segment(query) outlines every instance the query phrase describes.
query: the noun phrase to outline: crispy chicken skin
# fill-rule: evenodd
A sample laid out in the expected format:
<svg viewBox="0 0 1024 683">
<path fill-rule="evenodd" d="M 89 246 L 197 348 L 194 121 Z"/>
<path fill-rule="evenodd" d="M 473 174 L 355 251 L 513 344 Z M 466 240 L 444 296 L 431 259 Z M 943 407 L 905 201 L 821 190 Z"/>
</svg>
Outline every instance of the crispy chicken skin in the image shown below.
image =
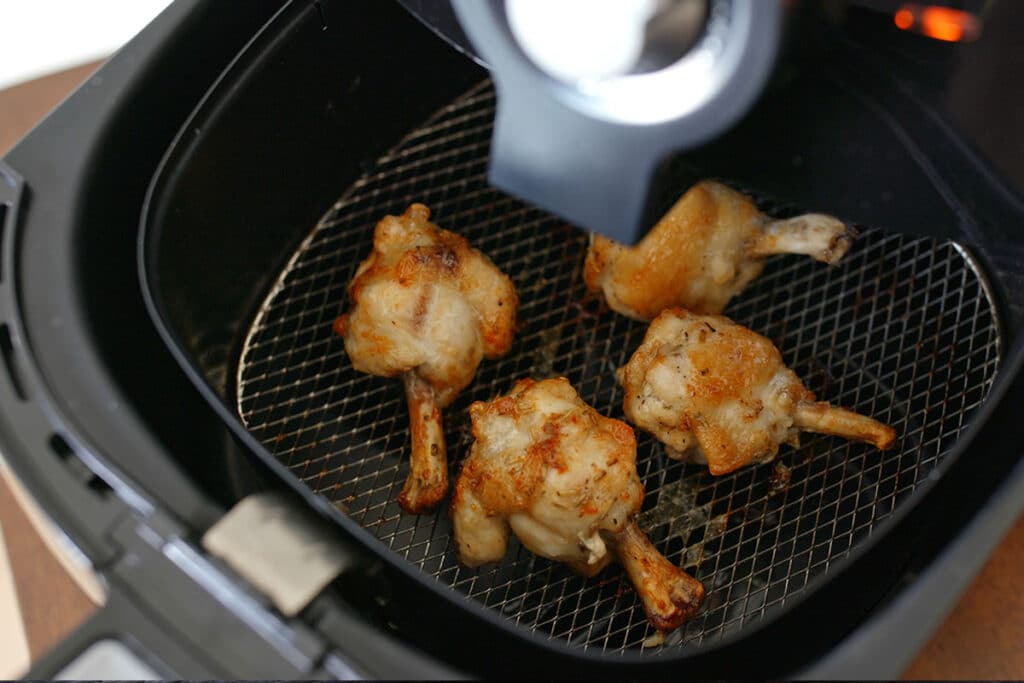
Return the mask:
<svg viewBox="0 0 1024 683">
<path fill-rule="evenodd" d="M 640 347 L 618 374 L 625 391 L 624 411 L 628 420 L 661 441 L 672 458 L 707 464 L 712 475 L 722 475 L 749 464 L 772 461 L 782 443 L 796 444 L 800 430 L 837 435 L 870 443 L 885 451 L 896 441 L 894 429 L 872 419 L 819 401 L 783 363 L 778 349 L 767 339 L 721 316 L 696 315 L 678 307 L 664 311 L 652 322 Z"/>
<path fill-rule="evenodd" d="M 819 214 L 810 214 L 776 221 L 760 213 L 749 198 L 719 183 L 703 181 L 686 192 L 644 238 L 634 247 L 628 247 L 598 235 L 593 235 L 586 259 L 584 277 L 589 290 L 602 293 L 612 310 L 637 319 L 651 320 L 663 310 L 677 305 L 699 313 L 720 313 L 729 301 L 761 273 L 766 255 L 784 253 L 805 254 L 828 264 L 836 264 L 850 247 L 854 233 L 837 219 Z"/>
<path fill-rule="evenodd" d="M 659 629 L 673 629 L 696 612 L 704 597 L 703 585 L 664 558 L 631 519 L 641 508 L 644 491 L 636 470 L 636 443 L 632 429 L 623 422 L 602 416 L 580 399 L 567 379 L 519 380 L 508 395 L 470 406 L 474 443 L 457 479 L 451 509 L 459 560 L 470 567 L 499 560 L 505 555 L 510 529 L 531 552 L 566 564 L 585 576 L 593 576 L 616 557 L 623 564 L 643 603 L 649 621 Z"/>
<path fill-rule="evenodd" d="M 412 439 L 411 470 L 398 501 L 406 512 L 419 513 L 437 504 L 448 492 L 447 465 L 440 410 L 448 405 L 472 379 L 482 358 L 495 358 L 507 353 L 512 343 L 518 299 L 513 283 L 484 255 L 472 248 L 464 238 L 430 223 L 430 210 L 422 204 L 412 204 L 402 216 L 386 216 L 375 227 L 373 252 L 360 265 L 348 288 L 350 309 L 336 320 L 333 328 L 344 340 L 346 351 L 355 369 L 374 375 L 403 378 L 409 408 Z"/>
</svg>

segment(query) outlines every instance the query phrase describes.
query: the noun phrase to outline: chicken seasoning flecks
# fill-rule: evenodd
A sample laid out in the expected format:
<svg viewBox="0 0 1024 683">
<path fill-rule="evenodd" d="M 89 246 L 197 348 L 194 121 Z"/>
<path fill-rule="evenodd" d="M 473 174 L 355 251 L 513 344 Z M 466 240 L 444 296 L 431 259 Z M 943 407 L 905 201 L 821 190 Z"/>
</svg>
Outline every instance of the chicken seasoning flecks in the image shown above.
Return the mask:
<svg viewBox="0 0 1024 683">
<path fill-rule="evenodd" d="M 373 251 L 360 265 L 348 288 L 351 308 L 334 322 L 333 330 L 344 339 L 346 352 L 355 370 L 385 377 L 402 377 L 408 402 L 411 439 L 410 472 L 398 500 L 404 512 L 421 513 L 433 507 L 447 495 L 448 471 L 441 412 L 472 380 L 482 358 L 497 358 L 510 351 L 519 298 L 510 279 L 462 237 L 430 223 L 430 210 L 422 204 L 411 204 L 402 216 L 386 216 L 375 226 Z"/>
<path fill-rule="evenodd" d="M 724 317 L 697 315 L 677 307 L 663 312 L 650 324 L 642 343 L 618 374 L 625 393 L 623 409 L 628 420 L 663 443 L 669 456 L 679 460 L 707 464 L 712 475 L 723 475 L 750 464 L 772 461 L 783 443 L 795 444 L 800 431 L 824 433 L 867 442 L 885 451 L 895 442 L 895 430 L 871 418 L 815 400 L 815 396 L 783 362 L 780 352 L 768 339 Z"/>
<path fill-rule="evenodd" d="M 567 379 L 520 380 L 508 395 L 486 402 L 477 402 L 470 407 L 475 440 L 455 484 L 451 510 L 459 560 L 471 567 L 503 558 L 511 531 L 530 552 L 565 563 L 583 576 L 593 576 L 616 558 L 625 568 L 651 624 L 660 629 L 674 629 L 698 610 L 705 594 L 702 584 L 662 556 L 633 519 L 643 502 L 643 487 L 636 470 L 636 442 L 632 429 L 623 422 L 600 415 L 580 398 Z"/>
<path fill-rule="evenodd" d="M 681 306 L 698 313 L 720 314 L 732 297 L 744 290 L 763 270 L 765 257 L 775 254 L 803 254 L 831 265 L 841 260 L 851 245 L 855 232 L 836 218 L 822 214 L 807 214 L 787 219 L 775 220 L 759 212 L 751 199 L 719 183 L 704 181 L 690 188 L 635 247 L 628 247 L 596 234 L 592 238 L 584 269 L 585 282 L 591 292 L 601 292 L 613 310 L 636 319 L 651 320 L 667 308 Z"/>
</svg>

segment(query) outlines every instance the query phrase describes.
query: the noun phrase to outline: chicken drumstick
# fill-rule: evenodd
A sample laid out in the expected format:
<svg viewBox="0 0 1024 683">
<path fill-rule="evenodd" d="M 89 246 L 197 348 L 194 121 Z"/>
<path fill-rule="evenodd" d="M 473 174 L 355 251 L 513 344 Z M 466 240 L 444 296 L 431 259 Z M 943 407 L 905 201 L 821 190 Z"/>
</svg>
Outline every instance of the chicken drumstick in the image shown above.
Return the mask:
<svg viewBox="0 0 1024 683">
<path fill-rule="evenodd" d="M 355 369 L 374 375 L 403 378 L 409 410 L 412 440 L 411 469 L 398 500 L 404 511 L 417 514 L 437 504 L 447 494 L 448 480 L 446 454 L 440 410 L 450 404 L 473 377 L 482 358 L 496 358 L 506 353 L 511 346 L 518 300 L 513 284 L 485 255 L 470 247 L 465 239 L 432 224 L 428 207 L 413 203 L 401 217 L 387 216 L 376 225 L 373 252 L 359 267 L 348 289 L 351 309 L 335 321 L 334 329 L 344 340 L 346 351 Z"/>
<path fill-rule="evenodd" d="M 642 602 L 649 621 L 660 630 L 673 630 L 698 610 L 705 594 L 702 584 L 663 557 L 631 518 L 641 507 L 644 491 L 636 470 L 636 442 L 632 429 L 623 422 L 602 416 L 580 399 L 568 380 L 562 378 L 539 381 L 520 380 L 509 395 L 487 402 L 475 402 L 470 409 L 475 441 L 457 479 L 451 508 L 459 560 L 470 567 L 499 560 L 505 555 L 510 528 L 529 551 L 565 563 L 584 576 L 594 576 L 615 557 L 623 564 Z"/>
<path fill-rule="evenodd" d="M 781 443 L 797 444 L 800 430 L 841 436 L 869 443 L 884 451 L 895 443 L 895 430 L 873 419 L 819 401 L 783 363 L 778 349 L 767 339 L 723 317 L 696 315 L 678 308 L 666 310 L 652 322 L 640 347 L 617 375 L 625 391 L 624 411 L 629 421 L 661 440 L 671 458 L 707 464 L 712 475 L 722 475 L 752 463 L 767 462 L 773 460 Z"/>
<path fill-rule="evenodd" d="M 786 253 L 805 254 L 825 263 L 836 264 L 850 247 L 854 233 L 837 219 L 821 214 L 808 214 L 784 220 L 774 220 L 760 213 L 749 198 L 719 183 L 705 181 L 691 188 L 635 247 L 628 247 L 594 234 L 586 259 L 584 277 L 589 290 L 602 293 L 612 310 L 637 319 L 650 320 L 667 308 L 679 305 L 695 312 L 717 314 L 763 270 L 765 256 Z"/>
</svg>

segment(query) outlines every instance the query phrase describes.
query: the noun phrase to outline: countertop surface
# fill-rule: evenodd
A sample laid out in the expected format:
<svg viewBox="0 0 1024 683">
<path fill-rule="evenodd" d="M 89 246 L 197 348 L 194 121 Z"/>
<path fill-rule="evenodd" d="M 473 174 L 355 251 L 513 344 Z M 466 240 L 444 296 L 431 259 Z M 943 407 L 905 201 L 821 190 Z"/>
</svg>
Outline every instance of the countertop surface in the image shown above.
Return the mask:
<svg viewBox="0 0 1024 683">
<path fill-rule="evenodd" d="M 1024 679 L 1024 518 L 1019 519 L 952 612 L 905 673 L 906 678 L 941 679 L 983 678 L 988 679 Z M 41 654 L 92 612 L 92 602 L 54 558 L 10 488 L 0 478 L 0 635 L 0 679 L 20 675 L 20 663 Z M 96 65 L 90 64 L 53 75 L 0 92 L 0 155 L 5 151 L 38 120 L 90 74 Z"/>
</svg>

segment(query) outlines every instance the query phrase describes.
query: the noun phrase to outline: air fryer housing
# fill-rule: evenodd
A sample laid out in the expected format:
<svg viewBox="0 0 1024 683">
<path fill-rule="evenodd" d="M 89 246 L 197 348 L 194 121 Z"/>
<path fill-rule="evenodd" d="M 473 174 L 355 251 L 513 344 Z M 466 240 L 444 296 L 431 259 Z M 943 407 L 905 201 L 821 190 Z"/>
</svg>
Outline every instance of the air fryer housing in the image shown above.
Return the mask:
<svg viewBox="0 0 1024 683">
<path fill-rule="evenodd" d="M 723 142 L 733 153 L 724 159 L 713 144 L 680 160 L 680 176 L 721 175 L 800 205 L 828 207 L 842 217 L 898 231 L 910 226 L 969 243 L 990 277 L 1003 320 L 1005 349 L 997 381 L 949 463 L 919 503 L 897 515 L 808 598 L 754 634 L 678 661 L 588 657 L 513 634 L 498 619 L 426 592 L 407 568 L 366 552 L 360 530 L 323 501 L 290 487 L 284 472 L 259 458 L 249 436 L 232 431 L 212 369 L 231 355 L 230 341 L 293 246 L 348 184 L 398 137 L 485 74 L 392 3 L 260 0 L 248 3 L 178 0 L 5 157 L 0 202 L 5 211 L 0 289 L 1 449 L 12 470 L 106 584 L 109 600 L 93 619 L 35 667 L 33 677 L 50 677 L 96 639 L 118 638 L 164 677 L 439 677 L 468 674 L 598 676 L 694 675 L 894 676 L 899 673 L 1021 510 L 1024 478 L 1018 455 L 1024 442 L 1015 409 L 1024 396 L 1018 373 L 1022 358 L 1021 200 L 956 131 L 940 107 L 950 54 L 855 15 L 837 55 L 780 85 Z M 318 519 L 323 531 L 351 555 L 350 569 L 298 616 L 285 619 L 261 594 L 203 550 L 198 540 L 232 505 L 250 492 L 275 490 Z M 172 337 L 160 336 L 146 309 L 135 260 L 140 217 L 148 187 L 172 142 L 201 149 L 208 165 L 186 170 L 205 178 L 207 193 L 180 207 L 195 230 L 176 236 L 155 268 Z M 215 131 L 183 127 L 210 89 L 227 96 Z M 864 157 L 864 149 L 887 150 L 881 157 Z M 251 230 L 255 219 L 275 230 Z"/>
</svg>

